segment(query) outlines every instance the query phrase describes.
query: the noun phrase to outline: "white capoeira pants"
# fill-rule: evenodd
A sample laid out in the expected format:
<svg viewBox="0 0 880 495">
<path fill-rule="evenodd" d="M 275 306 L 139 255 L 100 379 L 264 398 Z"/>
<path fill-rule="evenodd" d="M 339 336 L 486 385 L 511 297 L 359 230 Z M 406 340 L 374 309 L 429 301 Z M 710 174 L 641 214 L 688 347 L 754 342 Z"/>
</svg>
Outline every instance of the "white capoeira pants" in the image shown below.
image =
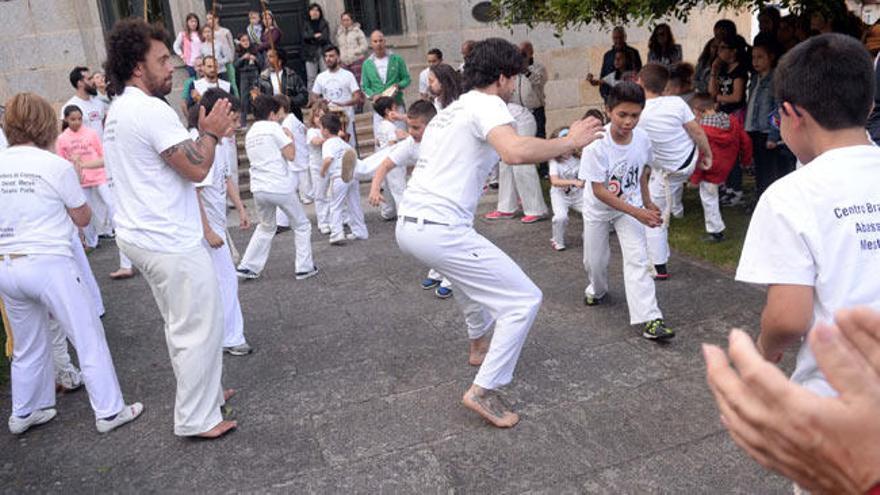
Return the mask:
<svg viewBox="0 0 880 495">
<path fill-rule="evenodd" d="M 699 194 L 704 212 L 705 228 L 707 233 L 719 233 L 724 231 L 726 227 L 721 214 L 719 200 L 719 184 L 715 184 L 705 181 L 701 181 L 699 185 Z"/>
<path fill-rule="evenodd" d="M 332 236 L 340 235 L 343 231 L 343 222 L 347 209 L 348 219 L 348 224 L 353 234 L 362 239 L 368 239 L 368 231 L 364 219 L 364 215 L 360 203 L 359 182 L 353 179 L 348 183 L 343 182 L 340 177 L 333 177 L 331 185 L 331 196 L 329 208 L 329 222 Z"/>
<path fill-rule="evenodd" d="M 650 267 L 645 245 L 645 226 L 631 216 L 621 213 L 610 221 L 598 221 L 584 218 L 584 267 L 587 273 L 587 284 L 585 296 L 602 297 L 608 292 L 608 268 L 610 256 L 609 233 L 609 224 L 613 225 L 618 238 L 623 258 L 624 285 L 631 325 L 650 321 L 663 317 L 657 305 L 654 282 L 650 274 Z"/>
<path fill-rule="evenodd" d="M 443 226 L 409 222 L 399 218 L 396 229 L 397 242 L 402 251 L 413 256 L 421 262 L 436 269 L 450 280 L 456 289 L 456 300 L 464 312 L 470 339 L 483 337 L 494 324 L 494 332 L 488 352 L 474 380 L 475 384 L 486 389 L 496 389 L 510 383 L 520 352 L 541 304 L 542 292 L 509 256 L 469 226 Z"/>
<path fill-rule="evenodd" d="M 270 252 L 272 240 L 276 233 L 276 210 L 281 209 L 292 222 L 292 227 L 294 231 L 295 254 L 295 272 L 307 272 L 314 268 L 311 246 L 311 225 L 304 211 L 301 203 L 296 193 L 282 194 L 259 192 L 254 192 L 254 198 L 259 222 L 250 240 L 239 265 L 240 268 L 248 269 L 256 273 L 262 272 Z"/>
<path fill-rule="evenodd" d="M 384 196 L 385 202 L 381 203 L 380 214 L 384 219 L 391 219 L 396 217 L 396 207 L 402 201 L 407 182 L 406 177 L 406 169 L 403 167 L 393 167 L 386 175 L 383 183 L 386 193 Z"/>
<path fill-rule="evenodd" d="M 50 315 L 48 321 L 48 329 L 52 347 L 52 355 L 56 382 L 60 382 L 60 378 L 63 374 L 68 373 L 79 375 L 79 371 L 73 364 L 69 353 L 67 335 L 55 318 Z"/>
<path fill-rule="evenodd" d="M 224 404 L 222 384 L 222 343 L 224 331 L 223 316 L 217 279 L 210 255 L 202 245 L 181 253 L 162 253 L 145 250 L 117 238 L 117 243 L 143 275 L 150 287 L 165 324 L 166 343 L 177 383 L 174 418 L 174 434 L 181 436 L 193 436 L 209 431 L 223 420 L 220 408 Z"/>
<path fill-rule="evenodd" d="M 297 191 L 299 195 L 300 201 L 304 203 L 310 201 L 314 201 L 314 193 L 312 185 L 312 182 L 309 171 L 299 171 L 295 173 L 297 177 Z M 281 208 L 276 210 L 276 226 L 289 227 L 290 225 L 290 220 Z"/>
<path fill-rule="evenodd" d="M 499 166 L 498 180 L 499 184 L 497 210 L 506 213 L 512 213 L 517 211 L 517 195 L 520 198 L 524 215 L 542 216 L 547 214 L 547 207 L 544 200 L 536 165 L 519 165 L 511 166 L 500 161 Z"/>
<path fill-rule="evenodd" d="M 13 355 L 11 365 L 12 397 L 12 415 L 23 416 L 55 405 L 55 373 L 52 355 L 52 337 L 49 330 L 49 313 L 53 315 L 76 349 L 90 403 L 97 420 L 119 413 L 124 408 L 124 402 L 101 322 L 74 260 L 67 256 L 49 255 L 29 255 L 21 258 L 0 257 L 0 288 L 13 336 Z"/>
<path fill-rule="evenodd" d="M 310 168 L 311 182 L 313 190 L 312 195 L 315 207 L 316 217 L 316 222 L 319 227 L 325 226 L 329 228 L 329 183 L 330 177 L 321 178 L 320 173 L 320 169 Z"/>
<path fill-rule="evenodd" d="M 244 322 L 238 294 L 238 280 L 230 249 L 225 245 L 218 248 L 212 248 L 205 243 L 205 247 L 211 256 L 218 282 L 225 330 L 223 340 L 223 347 L 232 347 L 246 343 L 243 331 Z"/>
<path fill-rule="evenodd" d="M 650 199 L 659 207 L 663 215 L 663 224 L 657 228 L 651 228 L 645 227 L 649 255 L 652 263 L 656 265 L 667 264 L 669 257 L 668 233 L 669 221 L 675 197 L 681 194 L 686 183 L 694 171 L 697 158 L 696 153 L 689 166 L 671 173 L 661 169 L 652 169 L 649 184 Z"/>
<path fill-rule="evenodd" d="M 563 188 L 555 187 L 551 187 L 550 192 L 551 206 L 553 211 L 552 224 L 552 240 L 560 247 L 565 247 L 565 233 L 569 219 L 569 211 L 572 209 L 580 213 L 582 212 L 583 198 L 583 189 L 577 188 L 571 188 L 567 194 Z"/>
<path fill-rule="evenodd" d="M 87 187 L 82 187 L 87 201 L 87 203 L 94 212 L 102 211 L 101 202 L 106 210 L 107 216 L 110 220 L 109 230 L 112 230 L 112 219 L 115 212 L 115 205 L 109 184 L 106 183 L 95 186 Z M 96 247 L 99 241 L 98 235 L 105 232 L 107 229 L 104 225 L 104 217 L 93 213 L 90 223 L 83 229 L 86 245 L 92 248 Z"/>
<path fill-rule="evenodd" d="M 436 269 L 430 268 L 427 274 L 427 278 L 435 280 L 440 280 L 441 282 L 440 287 L 447 288 L 451 288 L 452 285 L 447 278 L 435 270 Z"/>
</svg>

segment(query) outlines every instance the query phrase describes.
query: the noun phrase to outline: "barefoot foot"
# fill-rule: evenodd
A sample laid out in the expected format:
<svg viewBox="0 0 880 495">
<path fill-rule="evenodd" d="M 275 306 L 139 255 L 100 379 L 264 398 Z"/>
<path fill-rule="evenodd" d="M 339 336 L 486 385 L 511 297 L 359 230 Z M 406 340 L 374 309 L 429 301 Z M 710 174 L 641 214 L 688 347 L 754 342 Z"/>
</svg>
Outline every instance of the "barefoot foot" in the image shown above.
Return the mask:
<svg viewBox="0 0 880 495">
<path fill-rule="evenodd" d="M 486 390 L 476 385 L 472 385 L 463 397 L 462 402 L 464 406 L 477 413 L 493 425 L 499 428 L 510 428 L 517 424 L 519 420 L 519 416 L 510 409 L 501 399 L 496 392 L 490 390 Z"/>
<path fill-rule="evenodd" d="M 120 269 L 109 274 L 110 278 L 116 280 L 126 279 L 134 277 L 134 269 L 126 269 L 120 268 Z"/>
<path fill-rule="evenodd" d="M 237 390 L 229 388 L 231 389 L 225 389 L 223 392 L 224 401 L 227 401 L 236 394 Z"/>
<path fill-rule="evenodd" d="M 489 348 L 490 340 L 487 335 L 479 338 L 470 340 L 469 349 L 469 354 L 468 363 L 472 366 L 480 366 L 484 360 Z"/>
<path fill-rule="evenodd" d="M 223 420 L 210 430 L 201 434 L 195 436 L 199 438 L 212 439 L 218 438 L 224 435 L 237 427 L 237 422 L 233 421 Z"/>
</svg>

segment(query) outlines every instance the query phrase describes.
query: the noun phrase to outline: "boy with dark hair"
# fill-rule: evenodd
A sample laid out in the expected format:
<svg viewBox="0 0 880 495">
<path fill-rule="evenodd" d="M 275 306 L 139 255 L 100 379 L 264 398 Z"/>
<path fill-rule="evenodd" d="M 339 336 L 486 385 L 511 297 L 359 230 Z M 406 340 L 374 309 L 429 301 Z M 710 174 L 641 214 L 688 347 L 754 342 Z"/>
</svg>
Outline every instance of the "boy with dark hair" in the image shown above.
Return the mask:
<svg viewBox="0 0 880 495">
<path fill-rule="evenodd" d="M 339 136 L 343 126 L 338 115 L 329 112 L 321 117 L 322 135 L 325 140 L 322 146 L 322 157 L 323 161 L 320 176 L 330 181 L 329 220 L 331 230 L 329 243 L 333 245 L 343 244 L 346 240 L 367 239 L 369 234 L 364 221 L 364 215 L 360 204 L 359 187 L 359 181 L 353 178 L 357 158 L 354 149 Z M 350 235 L 345 233 L 343 227 L 343 214 L 347 209 L 348 223 L 351 229 Z"/>
<path fill-rule="evenodd" d="M 259 276 L 266 263 L 277 228 L 276 221 L 276 210 L 281 209 L 292 223 L 296 253 L 295 266 L 295 278 L 300 281 L 318 274 L 318 268 L 313 262 L 311 244 L 311 225 L 295 192 L 298 180 L 297 175 L 290 167 L 289 162 L 295 158 L 295 146 L 292 138 L 285 133 L 279 122 L 287 112 L 276 98 L 266 95 L 258 95 L 254 102 L 254 113 L 257 120 L 248 131 L 245 138 L 245 146 L 250 165 L 250 187 L 253 194 L 259 222 L 237 269 L 238 276 L 245 279 L 255 279 Z"/>
<path fill-rule="evenodd" d="M 636 83 L 624 82 L 612 88 L 607 99 L 607 111 L 610 122 L 605 128 L 604 136 L 583 149 L 578 177 L 584 184 L 584 203 L 582 211 L 584 220 L 584 264 L 588 280 L 584 300 L 587 307 L 602 304 L 608 289 L 607 274 L 610 254 L 609 237 L 609 225 L 613 225 L 619 241 L 623 258 L 624 284 L 631 325 L 644 324 L 643 337 L 650 339 L 670 339 L 676 335 L 665 324 L 657 304 L 654 284 L 649 275 L 649 263 L 645 245 L 645 227 L 651 229 L 659 227 L 662 222 L 660 209 L 652 201 L 648 191 L 648 180 L 653 170 L 647 166 L 652 160 L 652 145 L 647 133 L 636 127 L 645 104 L 645 93 Z"/>
<path fill-rule="evenodd" d="M 705 134 L 687 104 L 678 96 L 663 96 L 669 77 L 669 70 L 664 66 L 653 62 L 644 66 L 639 74 L 639 84 L 644 88 L 646 103 L 638 121 L 638 127 L 647 134 L 652 143 L 652 155 L 649 188 L 652 203 L 658 206 L 662 214 L 662 224 L 646 231 L 648 252 L 654 266 L 656 280 L 668 280 L 667 262 L 669 258 L 668 227 L 670 215 L 683 216 L 683 208 L 679 209 L 674 206 L 680 204 L 684 186 L 699 161 L 705 171 L 712 167 L 712 152 Z"/>
<path fill-rule="evenodd" d="M 736 277 L 739 281 L 768 285 L 767 303 L 763 311 L 757 348 L 768 361 L 778 363 L 788 346 L 802 342 L 792 380 L 822 396 L 836 395 L 835 389 L 828 383 L 803 338 L 815 324 L 832 321 L 838 309 L 863 305 L 880 309 L 880 228 L 880 197 L 878 193 L 880 151 L 866 136 L 865 125 L 874 95 L 874 70 L 870 54 L 856 39 L 840 34 L 823 34 L 800 43 L 781 59 L 774 77 L 775 96 L 780 106 L 780 126 L 783 140 L 805 166 L 773 183 L 759 200 L 750 223 Z"/>
<path fill-rule="evenodd" d="M 706 236 L 703 240 L 709 242 L 720 242 L 724 240 L 725 225 L 722 219 L 719 202 L 719 186 L 725 183 L 728 175 L 737 162 L 748 165 L 752 162 L 752 143 L 739 121 L 724 112 L 715 110 L 716 105 L 714 99 L 709 94 L 698 94 L 693 96 L 690 103 L 692 109 L 707 136 L 713 155 L 713 167 L 709 170 L 697 169 L 691 177 L 691 183 L 699 186 L 699 193 L 704 213 Z"/>
</svg>

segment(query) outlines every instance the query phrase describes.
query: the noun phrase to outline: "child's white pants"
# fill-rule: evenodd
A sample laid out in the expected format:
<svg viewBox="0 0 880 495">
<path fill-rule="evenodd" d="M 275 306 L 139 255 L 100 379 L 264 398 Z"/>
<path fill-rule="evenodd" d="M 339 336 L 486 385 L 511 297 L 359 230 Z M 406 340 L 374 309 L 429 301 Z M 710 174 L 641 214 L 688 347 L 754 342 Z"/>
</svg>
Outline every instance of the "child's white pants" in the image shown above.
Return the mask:
<svg viewBox="0 0 880 495">
<path fill-rule="evenodd" d="M 318 226 L 329 226 L 329 183 L 330 177 L 321 178 L 319 169 L 310 168 L 310 171 L 313 190 L 312 195 L 314 201 L 316 216 L 316 222 Z"/>
<path fill-rule="evenodd" d="M 380 215 L 386 219 L 393 219 L 396 215 L 396 207 L 402 200 L 406 185 L 406 169 L 403 167 L 394 167 L 387 173 L 383 184 L 386 192 L 384 196 L 385 202 L 381 204 L 380 211 Z"/>
<path fill-rule="evenodd" d="M 551 206 L 553 211 L 552 224 L 552 239 L 559 247 L 565 247 L 565 232 L 569 219 L 569 210 L 573 209 L 580 213 L 582 212 L 583 198 L 583 189 L 577 188 L 572 188 L 570 192 L 566 193 L 563 188 L 551 187 L 550 192 Z"/>
<path fill-rule="evenodd" d="M 353 234 L 363 239 L 369 237 L 360 202 L 359 182 L 353 179 L 348 183 L 343 182 L 341 178 L 336 177 L 332 179 L 331 194 L 331 201 L 329 207 L 331 236 L 339 235 L 343 230 L 343 221 L 346 208 L 348 215 L 348 223 Z"/>
<path fill-rule="evenodd" d="M 314 266 L 311 247 L 311 224 L 306 216 L 301 203 L 296 193 L 283 194 L 260 192 L 254 192 L 254 199 L 259 222 L 251 238 L 239 264 L 240 268 L 248 269 L 256 273 L 261 273 L 267 261 L 271 248 L 271 244 L 276 232 L 276 213 L 278 209 L 282 210 L 293 223 L 295 250 L 295 272 L 301 272 L 310 271 Z"/>
<path fill-rule="evenodd" d="M 610 256 L 609 233 L 609 223 L 613 225 L 619 242 L 623 258 L 624 286 L 631 324 L 643 323 L 663 317 L 657 305 L 654 282 L 650 274 L 650 267 L 645 246 L 645 226 L 632 217 L 621 213 L 610 221 L 597 221 L 584 218 L 584 267 L 587 273 L 587 285 L 585 295 L 595 297 L 602 297 L 608 292 L 608 268 Z"/>
<path fill-rule="evenodd" d="M 669 219 L 671 215 L 675 197 L 682 194 L 684 186 L 694 171 L 696 160 L 696 156 L 688 167 L 671 173 L 661 169 L 652 169 L 649 184 L 649 188 L 651 199 L 661 210 L 663 218 L 663 224 L 657 228 L 645 228 L 646 232 L 649 256 L 653 264 L 657 265 L 667 263 L 669 258 L 668 232 L 669 224 Z"/>
<path fill-rule="evenodd" d="M 11 365 L 12 397 L 12 414 L 23 417 L 37 410 L 55 406 L 55 375 L 52 354 L 52 336 L 49 329 L 50 312 L 76 349 L 90 403 L 97 419 L 109 417 L 121 411 L 124 403 L 102 325 L 76 264 L 70 257 L 54 255 L 30 255 L 20 258 L 0 257 L 0 288 L 13 334 L 13 355 Z"/>
<path fill-rule="evenodd" d="M 396 228 L 397 242 L 403 252 L 412 255 L 421 262 L 435 268 L 452 282 L 456 290 L 456 299 L 465 314 L 470 339 L 484 336 L 494 324 L 494 332 L 487 355 L 474 380 L 475 384 L 486 389 L 495 389 L 510 383 L 521 350 L 542 301 L 542 292 L 509 256 L 469 226 L 424 225 L 399 219 Z"/>
<path fill-rule="evenodd" d="M 722 218 L 719 202 L 719 185 L 704 181 L 699 183 L 699 194 L 704 212 L 705 226 L 707 233 L 719 233 L 725 231 L 725 225 Z"/>
<path fill-rule="evenodd" d="M 500 161 L 499 166 L 498 180 L 499 184 L 497 210 L 502 212 L 511 213 L 517 211 L 517 195 L 521 199 L 524 215 L 542 216 L 547 214 L 547 207 L 544 200 L 536 165 L 519 165 L 511 166 Z"/>
<path fill-rule="evenodd" d="M 92 248 L 96 247 L 99 242 L 98 235 L 107 231 L 112 231 L 112 221 L 115 211 L 115 204 L 109 184 L 105 183 L 96 186 L 84 187 L 83 191 L 88 204 L 93 212 L 92 218 L 89 224 L 83 229 L 86 245 Z M 105 215 L 98 215 L 106 212 L 106 218 L 110 219 L 109 230 L 105 225 Z"/>
<path fill-rule="evenodd" d="M 223 315 L 224 329 L 223 347 L 230 347 L 240 345 L 246 342 L 243 331 L 243 318 L 238 293 L 238 280 L 230 249 L 225 245 L 215 249 L 209 246 L 204 242 L 205 247 L 210 254 L 217 278 Z"/>
</svg>

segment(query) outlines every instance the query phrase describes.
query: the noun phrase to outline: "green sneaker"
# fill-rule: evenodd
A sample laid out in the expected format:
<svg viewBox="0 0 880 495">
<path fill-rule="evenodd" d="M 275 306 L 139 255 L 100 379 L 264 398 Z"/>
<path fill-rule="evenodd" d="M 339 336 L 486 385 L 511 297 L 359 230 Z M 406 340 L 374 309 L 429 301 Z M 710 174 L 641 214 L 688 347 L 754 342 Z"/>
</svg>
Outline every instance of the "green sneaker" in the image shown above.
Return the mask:
<svg viewBox="0 0 880 495">
<path fill-rule="evenodd" d="M 599 297 L 592 296 L 588 295 L 584 295 L 584 306 L 596 306 L 601 304 L 604 302 L 605 296 Z"/>
<path fill-rule="evenodd" d="M 675 337 L 675 332 L 671 329 L 667 327 L 663 319 L 656 319 L 646 323 L 642 336 L 645 338 L 655 340 L 665 340 Z"/>
</svg>

